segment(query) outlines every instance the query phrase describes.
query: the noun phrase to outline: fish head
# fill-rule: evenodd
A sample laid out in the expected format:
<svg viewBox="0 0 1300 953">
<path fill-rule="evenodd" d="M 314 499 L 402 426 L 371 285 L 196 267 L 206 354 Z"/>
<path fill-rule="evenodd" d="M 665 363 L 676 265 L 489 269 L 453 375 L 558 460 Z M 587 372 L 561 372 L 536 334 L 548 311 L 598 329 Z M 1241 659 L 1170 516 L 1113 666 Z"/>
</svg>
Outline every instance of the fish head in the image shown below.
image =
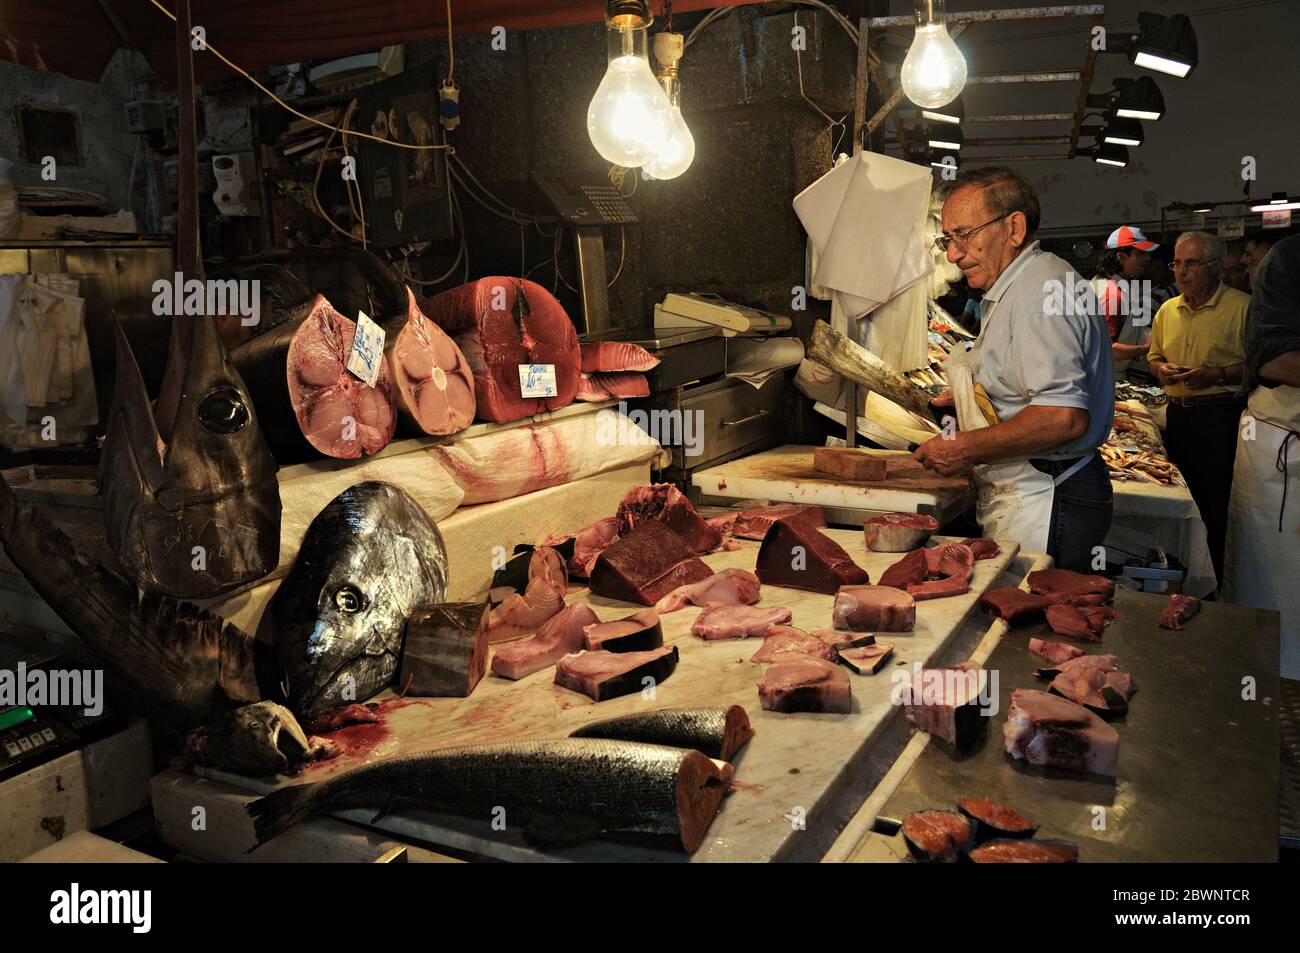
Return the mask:
<svg viewBox="0 0 1300 953">
<path fill-rule="evenodd" d="M 268 574 L 278 563 L 281 507 L 274 460 L 259 428 L 253 403 L 219 336 L 212 316 L 176 319 L 191 322 L 182 382 L 174 402 L 153 410 L 132 351 L 119 324 L 117 328 L 117 380 L 100 469 L 100 485 L 106 499 L 105 520 L 108 537 L 140 587 L 187 599 L 213 597 Z M 158 420 L 171 420 L 170 434 L 162 434 Z"/>
<path fill-rule="evenodd" d="M 309 527 L 296 561 L 271 603 L 276 652 L 288 685 L 288 705 L 306 725 L 338 707 L 366 700 L 389 684 L 398 667 L 406 622 L 417 606 L 442 602 L 446 592 L 446 555 L 439 532 L 422 508 L 402 490 L 389 484 L 370 482 L 350 487 L 321 511 Z"/>
</svg>

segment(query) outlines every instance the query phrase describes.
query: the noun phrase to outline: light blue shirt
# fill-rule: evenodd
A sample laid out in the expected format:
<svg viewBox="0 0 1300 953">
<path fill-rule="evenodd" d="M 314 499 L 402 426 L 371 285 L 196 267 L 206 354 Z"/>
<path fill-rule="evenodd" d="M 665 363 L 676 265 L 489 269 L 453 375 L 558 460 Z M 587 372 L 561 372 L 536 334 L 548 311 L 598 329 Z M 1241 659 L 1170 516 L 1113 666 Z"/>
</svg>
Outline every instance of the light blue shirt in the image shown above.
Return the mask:
<svg viewBox="0 0 1300 953">
<path fill-rule="evenodd" d="M 1109 437 L 1114 413 L 1114 365 L 1108 328 L 1097 308 L 1079 308 L 1077 296 L 1086 283 L 1064 259 L 1042 250 L 1035 240 L 1005 269 L 981 301 L 980 352 L 974 380 L 985 387 L 1001 422 L 1008 421 L 1029 405 L 1080 408 L 1091 414 L 1087 431 L 1078 439 L 1041 454 L 1038 458 L 1065 459 L 1081 456 L 1101 445 Z"/>
</svg>

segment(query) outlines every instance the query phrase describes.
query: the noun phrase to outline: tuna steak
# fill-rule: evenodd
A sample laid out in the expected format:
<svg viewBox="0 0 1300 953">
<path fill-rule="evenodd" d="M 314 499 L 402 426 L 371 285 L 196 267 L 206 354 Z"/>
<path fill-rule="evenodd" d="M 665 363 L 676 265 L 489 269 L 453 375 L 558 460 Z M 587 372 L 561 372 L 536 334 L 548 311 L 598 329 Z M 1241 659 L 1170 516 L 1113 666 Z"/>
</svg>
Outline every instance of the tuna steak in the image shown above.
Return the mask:
<svg viewBox="0 0 1300 953">
<path fill-rule="evenodd" d="M 775 661 L 785 655 L 803 655 L 822 659 L 831 662 L 837 661 L 837 651 L 825 642 L 798 629 L 783 625 L 772 625 L 767 628 L 762 645 L 749 661 L 756 663 L 766 663 Z"/>
<path fill-rule="evenodd" d="M 1116 613 L 1109 608 L 1098 606 L 1077 607 L 1069 604 L 1050 605 L 1045 612 L 1047 621 L 1052 631 L 1059 635 L 1074 637 L 1093 642 L 1101 642 L 1103 631 L 1115 617 Z"/>
<path fill-rule="evenodd" d="M 658 615 L 652 609 L 642 609 L 624 618 L 607 622 L 596 622 L 585 627 L 585 648 L 592 651 L 603 650 L 616 653 L 651 650 L 663 646 L 663 633 Z"/>
<path fill-rule="evenodd" d="M 705 640 L 737 639 L 764 636 L 771 625 L 783 625 L 791 621 L 792 613 L 787 607 L 764 607 L 722 604 L 706 606 L 691 627 L 691 634 Z"/>
<path fill-rule="evenodd" d="M 644 372 L 651 370 L 660 364 L 660 360 L 641 346 L 625 342 L 611 341 L 599 341 L 597 342 L 585 342 L 580 345 L 581 357 L 581 372 L 586 373 Z"/>
<path fill-rule="evenodd" d="M 1032 572 L 1028 574 L 1027 579 L 1030 591 L 1036 594 L 1052 596 L 1056 602 L 1072 601 L 1076 598 L 1091 595 L 1099 595 L 1102 601 L 1113 597 L 1115 586 L 1112 581 L 1103 576 L 1081 574 L 1068 570 L 1052 569 Z"/>
<path fill-rule="evenodd" d="M 489 421 L 505 422 L 564 407 L 573 402 L 580 383 L 581 354 L 574 326 L 561 304 L 545 288 L 531 281 L 494 275 L 476 280 L 422 301 L 420 307 L 431 320 L 454 338 L 473 369 L 478 416 Z M 552 397 L 522 397 L 520 365 L 554 365 L 557 394 Z"/>
<path fill-rule="evenodd" d="M 1175 594 L 1170 596 L 1170 602 L 1161 613 L 1158 622 L 1159 627 L 1166 629 L 1179 630 L 1183 629 L 1183 624 L 1200 612 L 1200 599 L 1179 594 Z"/>
<path fill-rule="evenodd" d="M 969 858 L 972 862 L 981 864 L 1000 863 L 1073 863 L 1078 861 L 1079 849 L 1075 843 L 1054 840 L 999 839 L 990 841 L 970 851 Z"/>
<path fill-rule="evenodd" d="M 99 471 L 99 486 L 105 498 L 104 521 L 107 541 L 138 586 L 144 589 L 186 599 L 210 598 L 255 581 L 275 568 L 279 558 L 281 507 L 275 465 L 244 382 L 226 352 L 211 316 L 176 320 L 188 326 L 189 349 L 170 358 L 183 363 L 175 406 L 164 411 L 160 397 L 159 417 L 174 421 L 166 434 L 157 425 L 137 363 L 120 325 L 114 320 L 117 363 L 116 384 Z"/>
<path fill-rule="evenodd" d="M 489 642 L 496 643 L 510 641 L 529 635 L 563 608 L 567 587 L 567 574 L 563 557 L 554 548 L 542 546 L 535 549 L 530 557 L 528 582 L 524 594 L 514 593 L 507 596 L 498 607 L 492 610 L 488 630 Z"/>
<path fill-rule="evenodd" d="M 754 736 L 754 731 L 743 707 L 738 705 L 693 708 L 670 708 L 622 716 L 592 723 L 572 732 L 570 738 L 600 738 L 647 743 L 694 749 L 713 759 L 728 761 Z"/>
<path fill-rule="evenodd" d="M 488 603 L 462 602 L 417 607 L 407 621 L 398 684 L 405 695 L 444 697 L 468 697 L 485 674 L 488 656 Z"/>
<path fill-rule="evenodd" d="M 532 638 L 503 645 L 495 651 L 490 668 L 494 674 L 511 679 L 519 679 L 554 665 L 566 655 L 581 651 L 585 643 L 585 627 L 599 622 L 598 617 L 586 603 L 575 603 L 566 607 L 543 624 Z"/>
<path fill-rule="evenodd" d="M 923 811 L 907 815 L 901 827 L 901 831 L 912 855 L 921 861 L 954 863 L 971 839 L 972 833 L 970 822 L 959 814 L 947 811 Z"/>
<path fill-rule="evenodd" d="M 314 458 L 317 454 L 349 460 L 379 451 L 389 443 L 397 426 L 396 392 L 386 358 L 379 356 L 380 370 L 374 388 L 367 385 L 346 368 L 356 332 L 356 323 L 335 310 L 323 296 L 319 295 L 291 319 L 237 347 L 230 355 L 247 383 L 276 460 L 282 465 Z"/>
<path fill-rule="evenodd" d="M 400 487 L 371 481 L 348 488 L 320 512 L 309 527 L 296 561 L 267 608 L 273 624 L 276 653 L 288 685 L 289 708 L 306 724 L 349 702 L 363 701 L 384 688 L 396 673 L 404 626 L 416 606 L 443 602 L 446 587 L 447 559 L 440 533 L 425 513 Z"/>
<path fill-rule="evenodd" d="M 598 702 L 644 690 L 648 686 L 666 681 L 675 670 L 679 656 L 676 646 L 662 646 L 648 651 L 619 653 L 604 651 L 585 651 L 563 657 L 556 665 L 555 684 L 586 695 Z"/>
<path fill-rule="evenodd" d="M 1116 776 L 1118 768 L 1119 739 L 1116 731 L 1098 716 L 1073 701 L 1041 691 L 1018 689 L 1013 691 L 1004 729 L 1005 750 L 1014 758 L 1025 760 L 1031 764 L 1110 776 Z"/>
<path fill-rule="evenodd" d="M 756 575 L 745 570 L 727 569 L 696 583 L 675 589 L 656 603 L 656 611 L 661 615 L 679 610 L 690 604 L 702 606 L 712 603 L 733 604 L 753 604 L 759 600 L 761 585 Z"/>
<path fill-rule="evenodd" d="M 980 606 L 984 611 L 1008 622 L 1009 625 L 1018 625 L 1040 620 L 1048 607 L 1054 604 L 1050 597 L 1032 594 L 1016 587 L 1003 587 L 987 591 L 980 599 Z"/>
<path fill-rule="evenodd" d="M 400 426 L 404 434 L 449 435 L 464 429 L 474 420 L 476 405 L 473 375 L 467 361 L 454 341 L 420 311 L 413 294 L 407 289 L 408 306 L 406 315 L 386 324 L 385 355 L 394 378 Z"/>
<path fill-rule="evenodd" d="M 864 524 L 864 534 L 866 545 L 871 551 L 889 553 L 910 551 L 924 545 L 940 525 L 933 516 L 914 513 L 889 513 L 866 520 Z"/>
<path fill-rule="evenodd" d="M 742 538 L 762 541 L 773 523 L 780 519 L 787 519 L 817 530 L 827 527 L 825 516 L 821 507 L 816 505 L 784 503 L 746 509 L 737 514 L 731 528 L 732 535 Z"/>
<path fill-rule="evenodd" d="M 916 616 L 915 601 L 909 593 L 891 587 L 866 585 L 843 587 L 837 591 L 832 610 L 833 625 L 836 629 L 860 632 L 880 631 L 891 632 L 902 632 L 913 631 Z"/>
<path fill-rule="evenodd" d="M 719 807 L 732 773 L 730 766 L 713 761 L 697 751 L 631 742 L 593 739 L 566 739 L 448 748 L 410 757 L 384 760 L 348 771 L 321 783 L 292 785 L 249 804 L 259 845 L 317 814 L 350 808 L 377 807 L 380 816 L 402 806 L 459 814 L 487 822 L 494 809 L 502 808 L 512 824 L 523 824 L 525 839 L 538 846 L 559 846 L 614 831 L 666 835 L 688 853 L 698 848 Z"/>
<path fill-rule="evenodd" d="M 841 667 L 824 660 L 805 656 L 783 656 L 768 667 L 758 685 L 759 699 L 764 710 L 782 712 L 819 712 L 850 713 L 852 706 L 851 684 L 847 674 Z"/>
</svg>

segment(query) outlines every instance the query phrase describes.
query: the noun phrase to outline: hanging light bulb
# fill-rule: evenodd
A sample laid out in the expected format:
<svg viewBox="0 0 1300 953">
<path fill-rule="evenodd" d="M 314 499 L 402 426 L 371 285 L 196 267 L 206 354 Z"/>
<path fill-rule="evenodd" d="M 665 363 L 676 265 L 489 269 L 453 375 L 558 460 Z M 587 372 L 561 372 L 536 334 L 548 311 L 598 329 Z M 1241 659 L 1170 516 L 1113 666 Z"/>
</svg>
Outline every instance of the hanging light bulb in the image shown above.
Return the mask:
<svg viewBox="0 0 1300 953">
<path fill-rule="evenodd" d="M 606 11 L 608 58 L 607 71 L 589 105 L 587 120 L 589 136 L 598 153 L 610 163 L 629 168 L 641 166 L 654 157 L 668 138 L 672 123 L 670 102 L 651 71 L 647 53 L 647 28 L 651 20 L 647 4 L 642 0 L 608 0 Z"/>
<path fill-rule="evenodd" d="M 694 139 L 682 115 L 680 105 L 680 94 L 681 90 L 677 65 L 684 51 L 684 37 L 680 34 L 671 32 L 671 15 L 669 21 L 669 30 L 657 34 L 654 39 L 655 58 L 659 65 L 658 80 L 662 85 L 671 105 L 671 128 L 668 136 L 654 157 L 644 164 L 644 170 L 656 179 L 670 179 L 679 176 L 691 165 L 695 152 Z"/>
<path fill-rule="evenodd" d="M 959 95 L 966 82 L 967 66 L 964 58 L 947 31 L 944 13 L 944 0 L 916 0 L 916 35 L 902 65 L 901 78 L 902 86 L 909 99 L 918 106 L 931 109 L 947 104 Z"/>
</svg>

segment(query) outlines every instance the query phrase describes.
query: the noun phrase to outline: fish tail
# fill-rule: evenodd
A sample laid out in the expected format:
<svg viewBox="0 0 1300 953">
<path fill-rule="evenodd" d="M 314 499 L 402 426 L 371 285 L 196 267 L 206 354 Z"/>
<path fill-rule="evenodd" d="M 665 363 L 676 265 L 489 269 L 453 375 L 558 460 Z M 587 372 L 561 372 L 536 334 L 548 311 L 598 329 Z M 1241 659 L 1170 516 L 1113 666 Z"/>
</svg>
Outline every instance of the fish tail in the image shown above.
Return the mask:
<svg viewBox="0 0 1300 953">
<path fill-rule="evenodd" d="M 288 787 L 273 792 L 248 804 L 245 810 L 254 820 L 256 842 L 249 853 L 298 823 L 325 809 L 328 793 L 324 783 L 308 783 Z"/>
</svg>

